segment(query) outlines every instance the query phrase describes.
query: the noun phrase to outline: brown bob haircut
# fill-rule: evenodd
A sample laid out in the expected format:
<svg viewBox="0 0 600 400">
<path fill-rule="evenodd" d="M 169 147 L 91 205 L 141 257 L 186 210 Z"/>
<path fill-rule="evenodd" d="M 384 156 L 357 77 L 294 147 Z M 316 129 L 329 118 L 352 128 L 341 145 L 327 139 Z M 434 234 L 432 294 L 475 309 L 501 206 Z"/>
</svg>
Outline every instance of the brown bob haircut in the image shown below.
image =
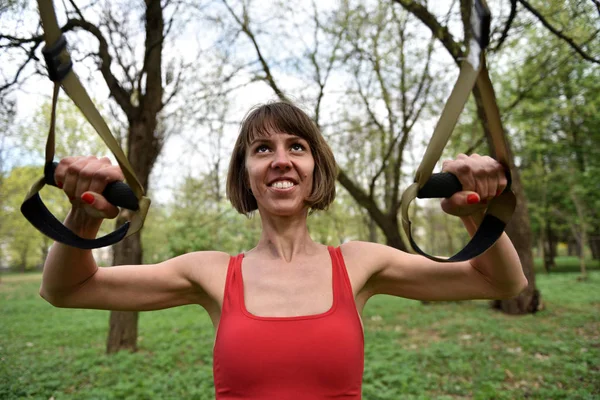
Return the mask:
<svg viewBox="0 0 600 400">
<path fill-rule="evenodd" d="M 239 135 L 235 143 L 229 166 L 226 188 L 227 197 L 238 212 L 247 215 L 258 208 L 257 202 L 249 187 L 245 162 L 247 149 L 256 138 L 269 136 L 271 132 L 282 132 L 300 137 L 308 142 L 314 160 L 313 187 L 310 197 L 305 200 L 305 204 L 312 210 L 325 210 L 333 202 L 336 192 L 337 165 L 333 153 L 315 124 L 306 113 L 296 106 L 287 102 L 278 101 L 256 106 L 250 110 L 242 122 Z"/>
</svg>

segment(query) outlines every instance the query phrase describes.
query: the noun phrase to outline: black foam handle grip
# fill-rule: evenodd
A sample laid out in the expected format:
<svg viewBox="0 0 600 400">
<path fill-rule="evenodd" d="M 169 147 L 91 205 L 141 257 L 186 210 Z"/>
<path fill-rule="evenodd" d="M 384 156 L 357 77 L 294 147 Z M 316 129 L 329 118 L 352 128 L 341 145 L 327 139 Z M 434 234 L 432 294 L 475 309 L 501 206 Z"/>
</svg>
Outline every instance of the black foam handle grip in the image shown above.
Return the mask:
<svg viewBox="0 0 600 400">
<path fill-rule="evenodd" d="M 462 185 L 459 180 L 454 174 L 446 172 L 432 174 L 425 184 L 417 193 L 417 198 L 449 198 L 454 194 L 462 190 Z"/>
<path fill-rule="evenodd" d="M 478 21 L 478 29 L 474 29 L 473 35 L 474 35 L 480 46 L 482 50 L 488 46 L 490 38 L 491 16 L 490 12 L 485 1 L 479 0 L 474 0 L 474 11 L 477 15 Z"/>
<path fill-rule="evenodd" d="M 124 208 L 135 211 L 139 209 L 138 199 L 132 189 L 125 183 L 120 181 L 108 183 L 102 194 L 109 202 L 115 206 Z M 54 177 L 54 173 L 58 163 L 56 162 L 47 163 L 44 169 L 44 180 L 46 184 L 57 187 Z"/>
</svg>

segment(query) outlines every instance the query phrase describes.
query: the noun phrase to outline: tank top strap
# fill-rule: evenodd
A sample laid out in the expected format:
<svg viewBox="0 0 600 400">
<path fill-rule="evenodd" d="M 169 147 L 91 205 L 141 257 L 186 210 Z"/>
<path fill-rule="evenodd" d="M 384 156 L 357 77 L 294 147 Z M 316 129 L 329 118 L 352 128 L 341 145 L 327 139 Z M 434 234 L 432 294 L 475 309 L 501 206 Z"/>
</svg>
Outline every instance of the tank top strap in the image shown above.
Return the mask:
<svg viewBox="0 0 600 400">
<path fill-rule="evenodd" d="M 352 305 L 354 308 L 354 296 L 347 270 L 340 247 L 327 246 L 330 253 L 333 265 L 332 273 L 334 292 L 337 297 L 338 304 L 341 301 L 348 305 Z"/>
<path fill-rule="evenodd" d="M 242 279 L 241 274 L 241 268 L 240 268 L 243 256 L 243 252 L 235 256 L 230 256 L 225 284 L 223 302 L 222 313 L 229 312 L 240 309 L 240 292 L 238 288 L 240 284 L 239 280 Z"/>
</svg>

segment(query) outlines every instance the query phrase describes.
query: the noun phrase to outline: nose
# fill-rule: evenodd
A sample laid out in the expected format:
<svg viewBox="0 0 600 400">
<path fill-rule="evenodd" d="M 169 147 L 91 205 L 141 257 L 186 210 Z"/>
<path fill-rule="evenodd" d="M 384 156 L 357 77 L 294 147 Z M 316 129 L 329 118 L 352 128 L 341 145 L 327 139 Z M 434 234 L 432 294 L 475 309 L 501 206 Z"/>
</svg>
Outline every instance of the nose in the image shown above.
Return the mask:
<svg viewBox="0 0 600 400">
<path fill-rule="evenodd" d="M 271 167 L 276 169 L 280 169 L 284 170 L 288 169 L 292 167 L 291 161 L 289 155 L 285 149 L 277 149 L 274 154 L 274 158 L 272 164 L 271 162 Z"/>
</svg>

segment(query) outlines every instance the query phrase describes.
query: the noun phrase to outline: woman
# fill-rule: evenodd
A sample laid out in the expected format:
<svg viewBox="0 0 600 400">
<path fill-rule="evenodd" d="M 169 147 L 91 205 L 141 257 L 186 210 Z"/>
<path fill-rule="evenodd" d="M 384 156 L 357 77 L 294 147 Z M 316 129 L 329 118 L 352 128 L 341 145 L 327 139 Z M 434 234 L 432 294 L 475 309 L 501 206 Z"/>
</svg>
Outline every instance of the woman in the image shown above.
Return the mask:
<svg viewBox="0 0 600 400">
<path fill-rule="evenodd" d="M 309 117 L 294 105 L 280 102 L 259 106 L 246 117 L 235 145 L 228 174 L 227 193 L 235 209 L 245 214 L 258 210 L 262 224 L 262 234 L 255 248 L 235 257 L 216 251 L 190 253 L 153 265 L 98 268 L 90 252 L 54 243 L 46 262 L 40 294 L 53 305 L 63 307 L 147 311 L 188 304 L 199 304 L 207 310 L 217 331 L 214 350 L 214 374 L 217 399 L 316 399 L 337 398 L 360 399 L 363 368 L 363 332 L 360 316 L 368 299 L 375 294 L 387 294 L 422 300 L 497 299 L 515 296 L 527 285 L 517 253 L 505 234 L 484 254 L 469 262 L 439 263 L 383 245 L 364 242 L 348 242 L 335 249 L 312 241 L 307 228 L 308 211 L 325 209 L 334 200 L 336 168 L 332 152 Z M 105 159 L 82 157 L 61 160 L 54 177 L 72 201 L 73 207 L 64 224 L 83 237 L 94 238 L 103 218 L 115 218 L 119 211 L 100 195 L 107 182 L 123 180 L 122 172 Z M 442 208 L 449 214 L 461 216 L 468 231 L 473 235 L 485 207 L 484 202 L 502 192 L 507 183 L 502 166 L 489 157 L 463 156 L 444 164 L 444 170 L 456 174 L 465 190 L 442 202 Z"/>
</svg>

